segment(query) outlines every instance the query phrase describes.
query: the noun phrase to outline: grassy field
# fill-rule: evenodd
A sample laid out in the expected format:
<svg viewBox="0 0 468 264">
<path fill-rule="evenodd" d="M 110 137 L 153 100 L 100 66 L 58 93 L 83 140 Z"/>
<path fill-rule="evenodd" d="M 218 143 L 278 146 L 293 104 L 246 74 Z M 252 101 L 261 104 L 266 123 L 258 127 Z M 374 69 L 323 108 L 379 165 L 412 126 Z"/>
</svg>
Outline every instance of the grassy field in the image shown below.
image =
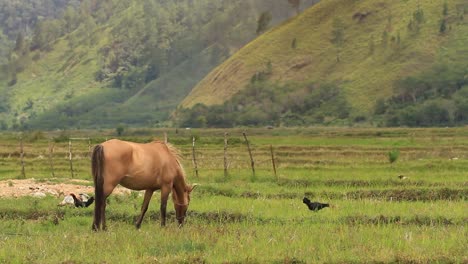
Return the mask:
<svg viewBox="0 0 468 264">
<path fill-rule="evenodd" d="M 365 129 L 318 128 L 314 129 L 247 129 L 256 167 L 256 175 L 252 175 L 248 153 L 240 129 L 228 131 L 228 177 L 223 176 L 224 130 L 189 130 L 171 131 L 142 129 L 125 131 L 123 138 L 143 142 L 168 134 L 169 141 L 182 150 L 188 181 L 202 184 L 193 192 L 186 225 L 182 228 L 177 227 L 172 206 L 169 215 L 169 225 L 163 229 L 159 225 L 159 196 L 155 195 L 141 229 L 137 231 L 133 225 L 143 198 L 137 191 L 122 196 L 112 195 L 108 207 L 108 232 L 95 233 L 91 232 L 92 208 L 81 209 L 56 207 L 61 198 L 51 196 L 41 199 L 29 197 L 16 198 L 6 197 L 0 198 L 0 263 L 281 263 L 468 263 L 467 247 L 468 147 L 468 130 L 463 128 L 419 129 Z M 65 132 L 32 132 L 23 134 L 24 141 L 26 177 L 39 181 L 70 182 L 67 137 L 90 137 L 92 145 L 113 137 L 114 131 L 69 131 Z M 0 134 L 0 181 L 21 178 L 21 169 L 19 159 L 19 134 Z M 72 140 L 74 178 L 90 180 L 89 146 L 87 140 Z M 318 212 L 310 212 L 302 202 L 303 196 L 333 205 Z M 197 136 L 196 152 L 200 176 L 195 176 L 191 159 L 191 135 Z M 54 157 L 55 179 L 51 175 L 48 150 L 50 142 L 55 142 Z M 277 167 L 277 177 L 273 172 L 269 145 L 273 146 Z M 396 162 L 390 164 L 388 153 L 397 148 L 400 153 Z M 408 179 L 400 180 L 397 175 L 405 175 Z"/>
</svg>

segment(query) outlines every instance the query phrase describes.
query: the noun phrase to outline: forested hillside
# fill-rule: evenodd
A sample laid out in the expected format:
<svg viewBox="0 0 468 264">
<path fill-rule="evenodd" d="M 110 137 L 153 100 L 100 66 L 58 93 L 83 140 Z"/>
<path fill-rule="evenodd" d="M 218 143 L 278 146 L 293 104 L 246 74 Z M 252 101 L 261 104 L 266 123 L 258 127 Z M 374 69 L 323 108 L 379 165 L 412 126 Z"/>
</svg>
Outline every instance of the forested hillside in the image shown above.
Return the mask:
<svg viewBox="0 0 468 264">
<path fill-rule="evenodd" d="M 320 2 L 288 22 L 269 31 L 250 43 L 204 78 L 184 100 L 175 118 L 181 126 L 199 126 L 276 125 L 297 126 L 321 124 L 333 125 L 423 126 L 442 126 L 468 124 L 468 24 L 467 20 L 468 2 L 464 0 L 421 1 L 417 0 L 387 1 L 363 0 L 330 0 Z"/>
<path fill-rule="evenodd" d="M 53 19 L 58 17 L 65 9 L 68 5 L 76 7 L 79 3 L 78 1 L 68 0 L 0 0 L 0 65 L 3 65 L 7 63 L 12 48 L 14 47 L 16 39 L 20 39 L 28 36 L 32 36 L 35 27 L 39 20 L 44 19 Z"/>
<path fill-rule="evenodd" d="M 292 17 L 317 1 L 310 0 L 305 1 L 233 0 L 225 1 L 203 0 L 196 1 L 186 0 L 171 1 L 155 0 L 86 0 L 80 1 L 50 0 L 10 1 L 2 0 L 0 4 L 2 11 L 0 19 L 0 49 L 2 70 L 0 76 L 0 129 L 95 127 L 111 127 L 121 124 L 148 126 L 156 126 L 168 119 L 170 114 L 196 83 L 212 69 L 258 35 L 284 20 Z"/>
</svg>

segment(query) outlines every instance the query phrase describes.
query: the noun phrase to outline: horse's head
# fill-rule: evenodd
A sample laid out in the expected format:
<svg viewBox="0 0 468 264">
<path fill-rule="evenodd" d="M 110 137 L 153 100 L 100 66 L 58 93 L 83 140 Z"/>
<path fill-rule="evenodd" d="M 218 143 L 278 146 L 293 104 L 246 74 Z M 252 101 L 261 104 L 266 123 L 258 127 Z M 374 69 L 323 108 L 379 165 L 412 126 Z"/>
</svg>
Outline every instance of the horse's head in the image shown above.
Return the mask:
<svg viewBox="0 0 468 264">
<path fill-rule="evenodd" d="M 198 184 L 195 184 L 191 185 L 187 185 L 184 191 L 183 195 L 181 199 L 180 198 L 174 191 L 172 194 L 173 200 L 176 213 L 176 217 L 178 221 L 179 225 L 183 225 L 187 210 L 190 203 L 190 195 L 193 190 L 197 185 Z"/>
</svg>

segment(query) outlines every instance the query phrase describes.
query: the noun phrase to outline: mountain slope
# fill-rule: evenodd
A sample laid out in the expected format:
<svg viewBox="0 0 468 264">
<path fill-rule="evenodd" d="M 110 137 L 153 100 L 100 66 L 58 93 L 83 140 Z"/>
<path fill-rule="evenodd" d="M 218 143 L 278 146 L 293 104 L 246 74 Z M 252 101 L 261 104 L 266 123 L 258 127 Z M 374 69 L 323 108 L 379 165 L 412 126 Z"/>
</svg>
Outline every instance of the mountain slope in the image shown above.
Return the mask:
<svg viewBox="0 0 468 264">
<path fill-rule="evenodd" d="M 100 1 L 72 1 L 76 6 L 67 7 L 63 16 L 55 15 L 53 20 L 44 20 L 41 28 L 37 28 L 34 35 L 24 41 L 30 47 L 9 53 L 8 65 L 1 67 L 10 74 L 0 75 L 0 129 L 9 128 L 17 129 L 25 128 L 111 127 L 122 123 L 134 125 L 154 125 L 167 120 L 169 115 L 198 81 L 213 68 L 255 37 L 258 15 L 266 10 L 272 14 L 271 25 L 277 24 L 295 13 L 286 1 L 272 2 L 268 0 L 241 0 L 225 1 L 203 0 L 198 1 L 184 0 L 179 1 L 145 0 L 141 1 L 127 0 L 118 1 L 104 0 Z M 301 2 L 303 9 L 311 5 L 317 0 L 306 0 Z"/>
<path fill-rule="evenodd" d="M 271 30 L 250 43 L 204 78 L 182 102 L 181 107 L 191 107 L 199 103 L 210 105 L 221 104 L 246 87 L 258 73 L 267 73 L 267 80 L 272 83 L 292 83 L 320 82 L 335 83 L 341 87 L 352 108 L 353 115 L 365 115 L 373 110 L 378 99 L 388 98 L 393 95 L 395 82 L 403 78 L 416 75 L 430 69 L 436 62 L 444 60 L 453 63 L 468 61 L 468 25 L 464 16 L 468 8 L 465 0 L 447 0 L 448 12 L 444 15 L 443 1 L 376 1 L 372 0 L 358 1 L 329 0 L 320 2 L 307 10 L 297 17 Z M 445 20 L 447 29 L 441 34 L 441 20 Z"/>
</svg>

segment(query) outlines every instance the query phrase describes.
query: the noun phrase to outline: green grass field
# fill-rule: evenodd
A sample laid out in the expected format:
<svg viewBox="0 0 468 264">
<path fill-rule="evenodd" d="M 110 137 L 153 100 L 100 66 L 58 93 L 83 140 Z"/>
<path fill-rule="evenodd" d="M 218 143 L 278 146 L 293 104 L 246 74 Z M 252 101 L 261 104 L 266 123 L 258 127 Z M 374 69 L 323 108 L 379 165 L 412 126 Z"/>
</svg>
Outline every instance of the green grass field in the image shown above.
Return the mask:
<svg viewBox="0 0 468 264">
<path fill-rule="evenodd" d="M 83 209 L 56 207 L 62 199 L 51 196 L 41 199 L 26 197 L 17 198 L 7 197 L 0 198 L 0 263 L 466 263 L 468 213 L 468 130 L 464 128 L 416 129 L 367 129 L 315 128 L 311 129 L 248 129 L 247 134 L 252 147 L 257 173 L 252 175 L 248 153 L 240 129 L 229 130 L 227 154 L 229 175 L 225 178 L 223 168 L 223 130 L 182 130 L 177 134 L 168 130 L 127 130 L 122 138 L 143 142 L 155 137 L 162 138 L 167 131 L 169 140 L 182 151 L 187 178 L 192 183 L 201 183 L 193 193 L 186 224 L 183 228 L 176 227 L 173 205 L 169 205 L 169 224 L 164 229 L 159 226 L 159 194 L 154 196 L 141 230 L 136 230 L 133 223 L 138 215 L 143 198 L 137 191 L 127 195 L 112 195 L 107 206 L 108 232 L 91 232 L 92 207 Z M 72 137 L 90 137 L 93 145 L 113 136 L 114 131 L 69 131 L 65 132 L 33 132 L 24 134 L 25 166 L 26 177 L 42 182 L 69 182 L 71 176 L 68 157 L 68 140 L 57 140 L 65 135 Z M 0 181 L 21 178 L 18 134 L 1 134 L 0 139 Z M 91 180 L 88 140 L 73 140 L 74 178 Z M 318 212 L 310 212 L 302 202 L 303 196 L 333 205 Z M 197 136 L 196 148 L 199 176 L 195 177 L 191 157 L 191 135 Z M 52 178 L 48 156 L 48 147 L 51 137 L 56 139 L 53 157 L 55 178 Z M 395 163 L 390 163 L 388 153 L 395 149 L 401 151 Z M 272 167 L 270 145 L 274 148 L 277 172 L 275 177 Z M 405 175 L 408 179 L 400 180 L 397 175 Z"/>
</svg>

